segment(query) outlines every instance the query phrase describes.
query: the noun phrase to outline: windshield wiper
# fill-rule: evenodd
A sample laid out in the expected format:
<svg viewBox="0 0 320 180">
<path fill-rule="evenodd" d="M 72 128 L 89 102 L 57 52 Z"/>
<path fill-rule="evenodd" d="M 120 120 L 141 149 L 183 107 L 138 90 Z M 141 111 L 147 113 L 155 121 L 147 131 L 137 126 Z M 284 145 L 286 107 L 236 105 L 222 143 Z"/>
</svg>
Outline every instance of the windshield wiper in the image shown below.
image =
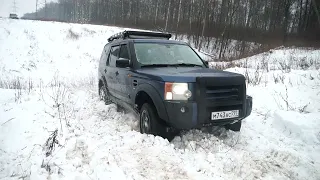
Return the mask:
<svg viewBox="0 0 320 180">
<path fill-rule="evenodd" d="M 177 67 L 181 66 L 192 67 L 197 67 L 195 66 L 199 67 L 203 67 L 202 65 L 196 64 L 182 63 L 178 63 L 180 64 L 151 64 L 141 65 L 141 67 Z"/>
<path fill-rule="evenodd" d="M 141 67 L 167 67 L 171 65 L 169 64 L 148 64 L 144 65 L 141 65 Z"/>
<path fill-rule="evenodd" d="M 184 63 L 180 63 L 178 64 L 171 64 L 169 65 L 176 66 L 182 66 L 193 67 L 197 67 L 195 66 L 200 67 L 204 67 L 202 65 L 196 64 Z"/>
</svg>

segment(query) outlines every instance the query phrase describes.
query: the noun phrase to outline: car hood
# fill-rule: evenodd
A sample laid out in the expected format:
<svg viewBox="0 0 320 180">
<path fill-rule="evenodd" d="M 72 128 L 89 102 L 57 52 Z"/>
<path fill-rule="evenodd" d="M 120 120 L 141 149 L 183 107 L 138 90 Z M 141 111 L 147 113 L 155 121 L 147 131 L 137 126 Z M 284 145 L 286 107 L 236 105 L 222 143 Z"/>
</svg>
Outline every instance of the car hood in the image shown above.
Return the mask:
<svg viewBox="0 0 320 180">
<path fill-rule="evenodd" d="M 206 68 L 196 67 L 146 67 L 136 71 L 137 73 L 146 78 L 149 78 L 161 81 L 170 82 L 196 82 L 196 78 L 199 77 L 244 77 L 240 74 L 225 71 Z"/>
</svg>

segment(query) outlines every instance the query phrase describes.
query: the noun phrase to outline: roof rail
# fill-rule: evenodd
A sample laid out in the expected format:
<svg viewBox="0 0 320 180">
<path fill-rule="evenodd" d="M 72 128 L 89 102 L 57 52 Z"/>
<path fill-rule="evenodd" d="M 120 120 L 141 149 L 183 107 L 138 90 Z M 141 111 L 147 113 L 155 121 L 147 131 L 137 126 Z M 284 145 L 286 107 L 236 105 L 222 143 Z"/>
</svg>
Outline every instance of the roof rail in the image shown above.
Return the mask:
<svg viewBox="0 0 320 180">
<path fill-rule="evenodd" d="M 112 42 L 113 40 L 120 39 L 151 39 L 149 38 L 155 39 L 159 39 L 163 38 L 165 39 L 169 39 L 173 36 L 171 34 L 165 33 L 150 32 L 144 31 L 125 31 L 115 34 L 108 38 L 108 42 Z"/>
</svg>

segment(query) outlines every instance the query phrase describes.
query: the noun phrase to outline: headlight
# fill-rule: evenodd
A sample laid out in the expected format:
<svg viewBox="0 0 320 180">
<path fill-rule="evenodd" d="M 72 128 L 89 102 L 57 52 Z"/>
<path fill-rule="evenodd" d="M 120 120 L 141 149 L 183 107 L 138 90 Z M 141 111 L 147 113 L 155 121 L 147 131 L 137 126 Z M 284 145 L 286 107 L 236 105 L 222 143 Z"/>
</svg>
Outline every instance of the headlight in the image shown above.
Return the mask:
<svg viewBox="0 0 320 180">
<path fill-rule="evenodd" d="M 186 83 L 174 83 L 166 82 L 165 85 L 165 95 L 164 93 L 165 100 L 188 100 L 192 95 L 191 91 L 188 88 L 188 84 Z"/>
</svg>

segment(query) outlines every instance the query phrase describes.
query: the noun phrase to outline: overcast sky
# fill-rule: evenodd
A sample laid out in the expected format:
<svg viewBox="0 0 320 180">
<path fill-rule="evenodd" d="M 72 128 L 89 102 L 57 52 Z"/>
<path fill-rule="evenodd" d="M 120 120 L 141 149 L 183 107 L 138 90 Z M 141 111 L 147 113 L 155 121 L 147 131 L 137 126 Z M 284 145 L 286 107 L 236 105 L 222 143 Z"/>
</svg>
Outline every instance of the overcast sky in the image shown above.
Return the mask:
<svg viewBox="0 0 320 180">
<path fill-rule="evenodd" d="M 23 14 L 33 12 L 35 12 L 36 8 L 36 0 L 16 0 L 17 9 L 17 13 L 19 17 L 23 16 Z M 8 17 L 11 11 L 12 12 L 13 10 L 13 1 L 15 0 L 0 0 L 0 16 L 3 17 Z M 44 2 L 44 0 L 38 0 L 39 4 Z M 47 2 L 53 1 L 55 0 L 47 0 Z M 40 7 L 44 5 L 39 5 Z"/>
</svg>

